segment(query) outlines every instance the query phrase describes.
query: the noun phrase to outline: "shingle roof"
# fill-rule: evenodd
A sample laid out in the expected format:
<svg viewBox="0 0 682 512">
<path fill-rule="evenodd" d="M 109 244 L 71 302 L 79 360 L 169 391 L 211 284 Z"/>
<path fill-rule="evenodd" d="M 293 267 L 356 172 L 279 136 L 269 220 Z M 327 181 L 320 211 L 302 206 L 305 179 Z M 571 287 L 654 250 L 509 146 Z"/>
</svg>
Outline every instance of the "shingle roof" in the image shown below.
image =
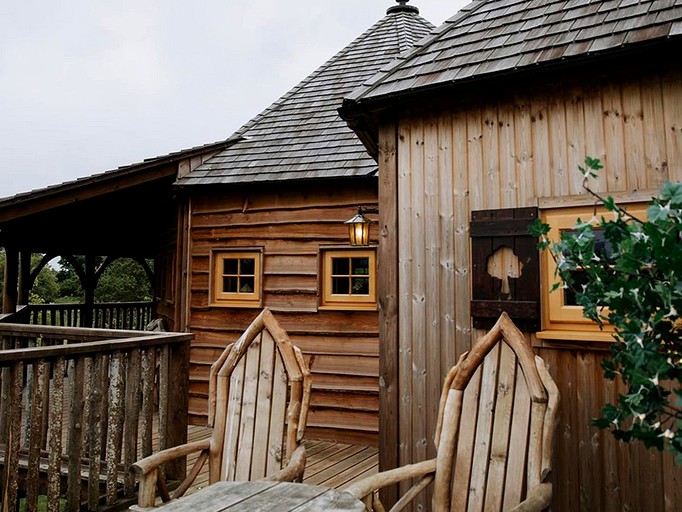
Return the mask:
<svg viewBox="0 0 682 512">
<path fill-rule="evenodd" d="M 198 185 L 226 183 L 254 182 L 370 175 L 376 171 L 376 162 L 369 157 L 363 145 L 338 115 L 337 110 L 344 97 L 374 74 L 383 66 L 430 32 L 435 27 L 415 13 L 403 10 L 388 14 L 278 100 L 232 135 L 236 142 L 177 181 L 178 185 Z"/>
<path fill-rule="evenodd" d="M 682 36 L 682 0 L 480 0 L 470 3 L 407 53 L 384 69 L 346 97 L 349 103 L 380 98 L 472 79 L 597 53 L 602 53 L 637 44 Z"/>
</svg>

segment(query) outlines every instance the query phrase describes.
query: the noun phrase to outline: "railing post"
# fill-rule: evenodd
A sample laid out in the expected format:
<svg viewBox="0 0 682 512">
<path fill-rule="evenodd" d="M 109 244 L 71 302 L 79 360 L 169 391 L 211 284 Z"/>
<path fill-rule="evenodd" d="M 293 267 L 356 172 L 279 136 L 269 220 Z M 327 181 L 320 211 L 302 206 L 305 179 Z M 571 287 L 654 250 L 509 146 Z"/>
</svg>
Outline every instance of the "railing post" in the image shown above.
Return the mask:
<svg viewBox="0 0 682 512">
<path fill-rule="evenodd" d="M 9 247 L 5 247 L 5 254 L 4 283 L 2 313 L 15 313 L 17 304 L 19 268 L 19 257 L 17 249 Z"/>
<path fill-rule="evenodd" d="M 187 442 L 188 407 L 189 389 L 189 361 L 190 341 L 170 345 L 170 354 L 168 382 L 167 434 L 166 439 L 167 447 L 176 446 Z M 186 474 L 186 458 L 182 458 L 166 465 L 167 479 L 183 479 Z"/>
</svg>

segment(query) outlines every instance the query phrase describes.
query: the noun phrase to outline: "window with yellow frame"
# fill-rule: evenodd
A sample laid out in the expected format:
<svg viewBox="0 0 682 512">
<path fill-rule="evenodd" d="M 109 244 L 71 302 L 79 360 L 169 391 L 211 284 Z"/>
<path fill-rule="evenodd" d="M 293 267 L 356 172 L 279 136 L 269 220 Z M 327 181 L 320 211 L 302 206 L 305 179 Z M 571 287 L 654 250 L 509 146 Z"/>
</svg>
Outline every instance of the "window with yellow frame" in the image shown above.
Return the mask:
<svg viewBox="0 0 682 512">
<path fill-rule="evenodd" d="M 376 251 L 372 249 L 322 249 L 321 254 L 321 301 L 320 308 L 325 309 L 364 310 L 376 310 Z"/>
<path fill-rule="evenodd" d="M 212 253 L 212 277 L 211 304 L 218 306 L 245 307 L 261 307 L 262 269 L 262 250 L 243 250 L 239 251 L 217 250 Z"/>
<path fill-rule="evenodd" d="M 603 330 L 594 322 L 584 317 L 581 306 L 577 305 L 575 293 L 564 286 L 556 272 L 556 263 L 550 252 L 547 250 L 542 252 L 541 269 L 542 330 L 536 334 L 538 338 L 595 341 L 610 341 L 612 329 L 609 324 L 605 324 Z M 562 232 L 574 230 L 579 218 L 583 223 L 592 219 L 595 226 L 602 217 L 608 218 L 615 215 L 601 207 L 590 206 L 552 209 L 545 210 L 541 215 L 542 219 L 551 229 L 547 236 L 552 243 L 559 242 Z M 629 205 L 622 205 L 625 210 L 639 217 L 645 216 L 647 205 L 643 203 L 634 203 Z M 595 235 L 603 253 L 608 254 L 610 247 L 597 230 Z M 581 278 L 579 269 L 574 279 L 579 283 Z M 553 289 L 555 282 L 559 287 Z"/>
</svg>

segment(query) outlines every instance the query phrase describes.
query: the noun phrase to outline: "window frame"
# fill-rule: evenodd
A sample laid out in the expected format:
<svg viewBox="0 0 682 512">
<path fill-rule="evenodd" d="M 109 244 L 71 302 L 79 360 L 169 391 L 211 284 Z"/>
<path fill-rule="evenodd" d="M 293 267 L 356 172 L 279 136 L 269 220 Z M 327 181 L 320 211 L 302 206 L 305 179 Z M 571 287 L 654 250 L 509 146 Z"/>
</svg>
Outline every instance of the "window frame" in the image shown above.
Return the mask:
<svg viewBox="0 0 682 512">
<path fill-rule="evenodd" d="M 250 248 L 215 249 L 211 251 L 210 274 L 210 306 L 227 307 L 258 308 L 262 306 L 263 257 L 262 248 Z M 231 292 L 222 291 L 222 280 L 225 275 L 222 270 L 225 259 L 249 259 L 254 258 L 254 289 L 253 293 Z M 238 270 L 237 277 L 241 276 Z"/>
<path fill-rule="evenodd" d="M 583 317 L 581 305 L 566 305 L 562 280 L 555 274 L 556 264 L 549 250 L 544 250 L 541 255 L 541 290 L 542 330 L 536 333 L 537 337 L 543 339 L 571 339 L 587 341 L 612 341 L 613 326 L 605 322 L 602 330 L 596 322 Z M 577 223 L 579 217 L 583 222 L 595 216 L 599 219 L 602 216 L 615 218 L 615 214 L 600 206 L 576 206 L 551 209 L 546 209 L 541 212 L 541 218 L 543 222 L 549 225 L 551 229 L 547 236 L 553 245 L 559 241 L 561 232 L 573 229 Z M 623 205 L 625 210 L 641 218 L 646 215 L 647 203 L 637 202 Z M 558 288 L 553 290 L 554 285 L 558 283 Z M 593 221 L 593 226 L 599 223 Z"/>
<path fill-rule="evenodd" d="M 377 302 L 377 253 L 375 246 L 358 248 L 346 247 L 320 247 L 320 264 L 319 285 L 320 289 L 319 300 L 319 309 L 338 310 L 353 310 L 376 311 L 378 307 Z M 369 261 L 368 266 L 369 293 L 360 295 L 346 294 L 333 294 L 332 273 L 332 259 L 341 257 L 354 258 L 368 257 Z M 353 273 L 349 270 L 348 277 L 352 279 Z"/>
</svg>

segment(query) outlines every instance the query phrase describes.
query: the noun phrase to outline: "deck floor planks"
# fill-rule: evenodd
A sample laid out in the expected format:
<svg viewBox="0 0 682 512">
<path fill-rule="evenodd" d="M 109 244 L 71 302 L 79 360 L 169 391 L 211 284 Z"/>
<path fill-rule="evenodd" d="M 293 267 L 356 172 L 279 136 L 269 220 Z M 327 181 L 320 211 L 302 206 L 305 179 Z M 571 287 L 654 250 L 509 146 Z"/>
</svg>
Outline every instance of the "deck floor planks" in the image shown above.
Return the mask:
<svg viewBox="0 0 682 512">
<path fill-rule="evenodd" d="M 373 447 L 346 444 L 327 441 L 305 440 L 307 460 L 304 476 L 304 482 L 325 487 L 338 488 L 365 477 L 374 474 L 378 471 L 378 450 Z M 211 431 L 208 427 L 188 426 L 188 442 L 195 441 L 209 436 Z M 201 472 L 186 494 L 190 494 L 208 485 L 208 467 L 206 463 Z M 188 469 L 192 466 L 197 456 L 188 457 Z"/>
</svg>

